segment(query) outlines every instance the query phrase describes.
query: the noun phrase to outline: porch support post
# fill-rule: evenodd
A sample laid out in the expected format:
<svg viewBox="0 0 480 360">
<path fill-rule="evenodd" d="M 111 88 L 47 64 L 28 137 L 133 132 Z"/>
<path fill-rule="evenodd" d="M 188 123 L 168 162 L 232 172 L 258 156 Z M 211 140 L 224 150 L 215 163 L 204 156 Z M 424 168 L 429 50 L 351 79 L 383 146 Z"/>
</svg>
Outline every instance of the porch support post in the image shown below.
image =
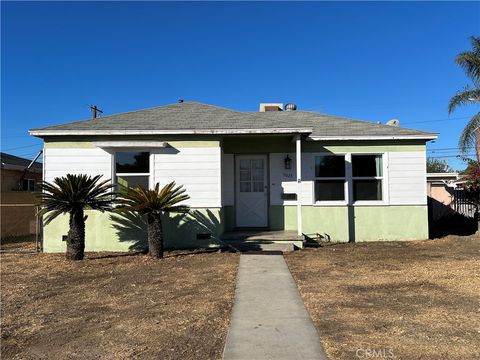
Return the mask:
<svg viewBox="0 0 480 360">
<path fill-rule="evenodd" d="M 297 185 L 297 234 L 301 236 L 303 232 L 302 229 L 302 196 L 301 171 L 301 136 L 297 135 L 295 139 L 296 141 L 296 163 Z"/>
</svg>

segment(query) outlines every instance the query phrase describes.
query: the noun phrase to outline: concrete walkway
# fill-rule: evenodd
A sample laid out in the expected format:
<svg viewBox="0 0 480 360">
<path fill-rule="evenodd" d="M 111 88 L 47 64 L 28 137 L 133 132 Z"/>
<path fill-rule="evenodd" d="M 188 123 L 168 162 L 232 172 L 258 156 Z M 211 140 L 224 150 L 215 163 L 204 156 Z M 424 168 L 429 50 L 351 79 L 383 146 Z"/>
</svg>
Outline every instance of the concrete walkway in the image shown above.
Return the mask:
<svg viewBox="0 0 480 360">
<path fill-rule="evenodd" d="M 224 351 L 224 360 L 257 360 L 270 359 L 274 360 L 317 359 L 322 360 L 327 359 L 322 348 L 315 328 L 298 292 L 297 288 L 282 255 L 261 255 L 245 254 L 240 256 L 240 263 L 237 278 L 235 301 L 228 335 Z"/>
</svg>

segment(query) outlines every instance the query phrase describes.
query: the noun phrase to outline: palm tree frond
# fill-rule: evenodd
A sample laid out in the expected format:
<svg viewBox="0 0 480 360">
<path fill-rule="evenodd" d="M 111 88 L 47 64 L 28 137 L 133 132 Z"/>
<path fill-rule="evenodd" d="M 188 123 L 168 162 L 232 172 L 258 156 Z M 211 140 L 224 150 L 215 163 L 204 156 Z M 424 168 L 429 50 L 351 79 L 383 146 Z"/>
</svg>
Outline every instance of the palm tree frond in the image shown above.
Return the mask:
<svg viewBox="0 0 480 360">
<path fill-rule="evenodd" d="M 458 144 L 461 152 L 465 154 L 470 147 L 475 147 L 480 125 L 480 111 L 468 122 L 461 134 Z"/>
<path fill-rule="evenodd" d="M 472 51 L 463 52 L 457 55 L 455 61 L 465 72 L 472 80 L 476 85 L 480 84 L 480 37 L 471 37 Z"/>
<path fill-rule="evenodd" d="M 117 202 L 120 206 L 114 210 L 117 212 L 122 212 L 135 211 L 144 214 L 151 214 L 165 212 L 180 212 L 184 213 L 189 211 L 189 207 L 185 205 L 179 206 L 175 205 L 191 198 L 185 194 L 185 189 L 181 186 L 176 187 L 175 182 L 171 182 L 161 188 L 158 182 L 153 189 L 147 189 L 141 186 L 134 188 L 130 188 L 124 193 L 119 194 Z"/>
<path fill-rule="evenodd" d="M 83 174 L 76 175 L 68 174 L 66 176 L 54 178 L 53 182 L 40 182 L 40 188 L 42 192 L 37 195 L 40 207 L 39 215 L 47 215 L 45 219 L 46 225 L 56 217 L 63 213 L 70 213 L 79 209 L 91 209 L 103 211 L 110 211 L 115 194 L 111 191 L 113 187 L 110 180 L 101 180 L 102 175 L 90 176 Z"/>
<path fill-rule="evenodd" d="M 476 88 L 477 89 L 472 89 L 467 87 L 462 91 L 460 91 L 455 95 L 451 98 L 448 107 L 448 111 L 450 115 L 457 107 L 469 104 L 480 103 L 480 89 Z"/>
</svg>

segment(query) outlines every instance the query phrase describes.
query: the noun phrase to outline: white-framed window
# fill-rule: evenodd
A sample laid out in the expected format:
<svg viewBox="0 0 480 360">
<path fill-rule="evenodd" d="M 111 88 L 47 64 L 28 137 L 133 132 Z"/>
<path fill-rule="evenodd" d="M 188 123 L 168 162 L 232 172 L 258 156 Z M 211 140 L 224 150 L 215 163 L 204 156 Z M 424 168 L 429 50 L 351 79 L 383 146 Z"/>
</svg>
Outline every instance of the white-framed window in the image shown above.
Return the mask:
<svg viewBox="0 0 480 360">
<path fill-rule="evenodd" d="M 344 154 L 324 154 L 314 156 L 314 170 L 315 174 L 314 183 L 314 189 L 315 203 L 322 202 L 339 202 L 341 203 L 347 201 L 347 188 L 346 165 L 346 159 Z"/>
<path fill-rule="evenodd" d="M 351 182 L 353 199 L 353 203 L 360 202 L 379 201 L 383 201 L 384 182 L 383 165 L 383 156 L 380 154 L 351 154 L 352 177 Z"/>
<path fill-rule="evenodd" d="M 143 186 L 145 188 L 149 188 L 150 168 L 150 152 L 146 151 L 117 151 L 115 154 L 115 174 L 116 184 L 126 187 L 135 187 L 139 185 Z"/>
<path fill-rule="evenodd" d="M 35 191 L 35 180 L 33 179 L 23 179 L 22 182 L 22 191 Z"/>
</svg>

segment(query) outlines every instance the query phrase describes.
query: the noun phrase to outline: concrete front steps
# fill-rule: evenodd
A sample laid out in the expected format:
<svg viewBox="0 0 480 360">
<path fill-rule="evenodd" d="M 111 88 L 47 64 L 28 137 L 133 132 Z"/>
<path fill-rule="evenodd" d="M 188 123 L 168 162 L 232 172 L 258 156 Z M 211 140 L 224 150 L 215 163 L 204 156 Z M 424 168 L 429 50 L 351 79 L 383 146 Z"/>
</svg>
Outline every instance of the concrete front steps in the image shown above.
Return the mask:
<svg viewBox="0 0 480 360">
<path fill-rule="evenodd" d="M 242 252 L 253 252 L 257 251 L 274 252 L 289 252 L 295 250 L 295 248 L 303 248 L 304 242 L 304 237 L 297 235 L 296 231 L 276 231 L 254 230 L 240 230 L 225 232 L 221 237 L 222 241 L 228 246 Z"/>
</svg>

